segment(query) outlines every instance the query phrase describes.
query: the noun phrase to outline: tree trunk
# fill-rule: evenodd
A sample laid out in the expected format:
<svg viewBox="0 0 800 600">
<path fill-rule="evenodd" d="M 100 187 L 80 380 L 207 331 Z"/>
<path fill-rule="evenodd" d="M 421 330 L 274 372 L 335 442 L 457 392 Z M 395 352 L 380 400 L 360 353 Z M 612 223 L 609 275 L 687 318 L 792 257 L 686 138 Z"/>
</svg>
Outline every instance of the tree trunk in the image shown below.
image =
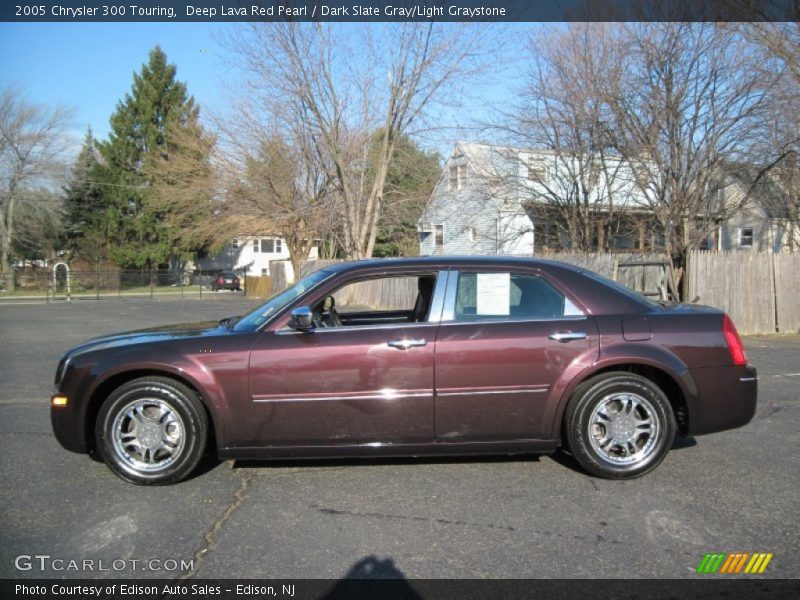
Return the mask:
<svg viewBox="0 0 800 600">
<path fill-rule="evenodd" d="M 3 234 L 0 240 L 0 270 L 3 274 L 6 292 L 15 292 L 14 272 L 10 262 L 10 258 L 15 204 L 14 194 L 13 189 L 5 214 L 1 215 L 3 220 Z"/>
</svg>

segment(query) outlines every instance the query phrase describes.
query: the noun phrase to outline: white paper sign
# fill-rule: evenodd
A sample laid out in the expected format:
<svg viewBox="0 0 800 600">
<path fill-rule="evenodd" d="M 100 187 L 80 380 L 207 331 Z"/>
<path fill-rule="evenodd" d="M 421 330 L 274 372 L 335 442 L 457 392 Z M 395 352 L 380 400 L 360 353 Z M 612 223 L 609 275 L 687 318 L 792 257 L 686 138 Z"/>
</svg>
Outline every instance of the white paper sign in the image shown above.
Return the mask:
<svg viewBox="0 0 800 600">
<path fill-rule="evenodd" d="M 477 276 L 477 294 L 476 315 L 509 315 L 510 295 L 510 273 L 479 273 Z"/>
</svg>

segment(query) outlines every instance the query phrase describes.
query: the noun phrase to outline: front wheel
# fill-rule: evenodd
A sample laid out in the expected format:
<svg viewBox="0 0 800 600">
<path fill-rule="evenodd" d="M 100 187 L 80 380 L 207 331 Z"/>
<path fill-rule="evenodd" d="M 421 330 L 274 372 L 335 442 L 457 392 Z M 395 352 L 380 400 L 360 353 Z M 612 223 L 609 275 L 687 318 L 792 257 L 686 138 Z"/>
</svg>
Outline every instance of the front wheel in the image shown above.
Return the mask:
<svg viewBox="0 0 800 600">
<path fill-rule="evenodd" d="M 613 372 L 600 375 L 581 384 L 572 396 L 565 414 L 566 435 L 572 453 L 581 466 L 591 474 L 610 479 L 627 479 L 642 476 L 656 467 L 665 457 L 673 442 L 676 432 L 675 418 L 669 401 L 661 389 L 650 380 L 636 374 L 625 372 Z"/>
<path fill-rule="evenodd" d="M 208 436 L 208 421 L 205 410 L 195 392 L 179 382 L 165 377 L 143 377 L 126 383 L 115 390 L 103 404 L 96 423 L 95 432 L 98 453 L 114 473 L 129 482 L 145 485 L 160 485 L 178 482 L 190 474 L 197 466 L 203 454 Z"/>
</svg>

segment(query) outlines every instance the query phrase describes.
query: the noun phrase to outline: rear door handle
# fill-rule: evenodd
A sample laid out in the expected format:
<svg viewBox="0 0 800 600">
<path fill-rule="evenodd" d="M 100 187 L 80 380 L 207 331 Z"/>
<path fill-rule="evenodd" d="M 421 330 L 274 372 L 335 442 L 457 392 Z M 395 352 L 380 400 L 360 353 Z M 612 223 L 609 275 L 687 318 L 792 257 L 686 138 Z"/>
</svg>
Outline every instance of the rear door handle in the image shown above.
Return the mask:
<svg viewBox="0 0 800 600">
<path fill-rule="evenodd" d="M 583 340 L 587 338 L 587 334 L 584 332 L 557 332 L 549 335 L 549 339 L 563 343 L 575 340 Z"/>
<path fill-rule="evenodd" d="M 395 348 L 405 350 L 407 350 L 413 347 L 422 347 L 427 345 L 427 340 L 423 339 L 400 339 L 387 342 L 387 346 Z"/>
</svg>

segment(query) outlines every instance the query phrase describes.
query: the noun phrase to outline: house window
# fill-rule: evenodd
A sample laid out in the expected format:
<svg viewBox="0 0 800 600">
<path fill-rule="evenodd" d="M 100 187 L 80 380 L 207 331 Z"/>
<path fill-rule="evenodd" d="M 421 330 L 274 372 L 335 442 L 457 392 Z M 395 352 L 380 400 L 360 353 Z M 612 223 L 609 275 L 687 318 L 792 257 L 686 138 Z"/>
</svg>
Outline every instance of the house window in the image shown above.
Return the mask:
<svg viewBox="0 0 800 600">
<path fill-rule="evenodd" d="M 741 227 L 739 233 L 739 248 L 752 248 L 753 244 L 753 235 L 754 231 L 753 227 Z"/>
<path fill-rule="evenodd" d="M 261 270 L 261 274 L 262 276 L 266 276 L 270 273 L 269 272 L 268 268 L 262 268 Z"/>
<path fill-rule="evenodd" d="M 282 240 L 279 238 L 275 239 L 260 239 L 260 251 L 259 248 L 259 240 L 255 240 L 255 252 L 268 253 L 282 253 Z"/>
<path fill-rule="evenodd" d="M 449 189 L 452 191 L 458 190 L 467 186 L 467 165 L 454 165 L 449 167 Z"/>
<path fill-rule="evenodd" d="M 434 242 L 436 250 L 441 250 L 443 247 L 443 225 L 435 225 L 434 238 Z"/>
<path fill-rule="evenodd" d="M 546 179 L 548 174 L 546 163 L 538 159 L 530 159 L 527 166 L 528 172 L 528 179 L 532 181 L 542 181 Z"/>
</svg>

